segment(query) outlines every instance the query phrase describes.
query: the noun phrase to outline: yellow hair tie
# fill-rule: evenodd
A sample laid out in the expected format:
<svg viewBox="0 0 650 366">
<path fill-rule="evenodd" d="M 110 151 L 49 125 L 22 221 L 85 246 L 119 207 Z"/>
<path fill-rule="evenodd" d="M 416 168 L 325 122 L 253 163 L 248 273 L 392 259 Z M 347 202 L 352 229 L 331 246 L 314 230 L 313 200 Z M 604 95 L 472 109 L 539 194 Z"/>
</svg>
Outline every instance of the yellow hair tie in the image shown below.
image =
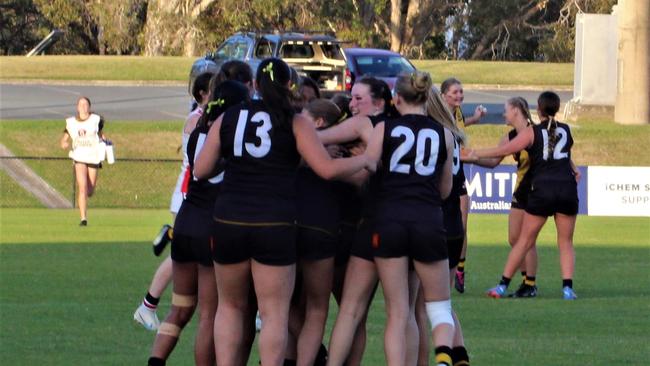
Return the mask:
<svg viewBox="0 0 650 366">
<path fill-rule="evenodd" d="M 217 100 L 209 102 L 208 105 L 206 112 L 208 115 L 214 105 L 219 106 L 219 107 L 224 105 L 225 104 L 225 100 L 221 98 L 217 99 Z"/>
<path fill-rule="evenodd" d="M 274 63 L 270 62 L 261 70 L 264 72 L 269 74 L 271 80 L 274 81 L 273 66 L 273 64 Z"/>
<path fill-rule="evenodd" d="M 348 117 L 347 112 L 344 112 L 337 122 L 337 123 L 340 122 L 344 121 L 347 117 L 347 115 Z"/>
</svg>

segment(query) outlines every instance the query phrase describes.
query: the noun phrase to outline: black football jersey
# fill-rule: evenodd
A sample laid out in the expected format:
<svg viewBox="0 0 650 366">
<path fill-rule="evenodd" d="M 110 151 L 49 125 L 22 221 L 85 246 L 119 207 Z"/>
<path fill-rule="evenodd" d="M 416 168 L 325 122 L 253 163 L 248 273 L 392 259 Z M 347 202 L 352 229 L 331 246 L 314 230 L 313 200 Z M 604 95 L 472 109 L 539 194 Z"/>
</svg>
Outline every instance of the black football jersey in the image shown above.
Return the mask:
<svg viewBox="0 0 650 366">
<path fill-rule="evenodd" d="M 202 126 L 194 129 L 189 137 L 186 149 L 188 158 L 189 168 L 189 179 L 188 188 L 186 196 L 186 200 L 201 208 L 212 209 L 220 188 L 220 183 L 222 182 L 224 174 L 224 167 L 223 160 L 220 160 L 214 168 L 212 177 L 207 179 L 198 179 L 192 175 L 195 161 L 204 145 L 209 130 L 209 126 Z"/>
<path fill-rule="evenodd" d="M 460 207 L 460 194 L 465 183 L 465 176 L 463 168 L 463 164 L 460 158 L 460 143 L 456 140 L 454 140 L 454 146 L 452 166 L 452 188 L 448 197 L 444 200 L 442 205 L 445 228 L 447 233 L 447 237 L 454 238 L 464 235 L 464 230 L 462 224 L 462 219 Z"/>
<path fill-rule="evenodd" d="M 216 201 L 214 215 L 218 219 L 247 223 L 263 223 L 294 222 L 296 214 L 295 197 L 295 174 L 300 160 L 291 124 L 279 125 L 266 110 L 262 101 L 256 100 L 252 102 L 231 107 L 224 113 L 220 131 L 221 155 L 225 160 L 225 173 L 220 194 Z"/>
<path fill-rule="evenodd" d="M 395 119 L 386 121 L 383 141 L 382 166 L 380 170 L 380 184 L 378 196 L 378 213 L 383 216 L 393 217 L 408 220 L 418 220 L 423 218 L 422 209 L 440 207 L 442 202 L 438 188 L 439 178 L 442 168 L 447 157 L 446 145 L 443 127 L 427 116 L 421 115 L 405 115 Z"/>
<path fill-rule="evenodd" d="M 569 126 L 558 121 L 554 132 L 556 137 L 555 147 L 552 151 L 549 147 L 549 122 L 545 121 L 537 125 L 533 125 L 534 137 L 534 141 L 532 146 L 527 149 L 531 162 L 531 176 L 532 182 L 552 180 L 557 181 L 574 181 L 573 172 L 571 166 L 571 148 L 573 144 L 573 140 Z"/>
</svg>

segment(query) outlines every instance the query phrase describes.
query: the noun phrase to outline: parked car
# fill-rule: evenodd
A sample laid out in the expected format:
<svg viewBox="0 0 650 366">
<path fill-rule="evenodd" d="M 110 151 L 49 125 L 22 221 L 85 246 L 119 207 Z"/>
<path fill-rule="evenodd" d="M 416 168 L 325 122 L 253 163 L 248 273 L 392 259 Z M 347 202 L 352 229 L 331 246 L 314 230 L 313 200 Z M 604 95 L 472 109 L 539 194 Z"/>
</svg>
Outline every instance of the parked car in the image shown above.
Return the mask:
<svg viewBox="0 0 650 366">
<path fill-rule="evenodd" d="M 375 77 L 380 79 L 386 81 L 391 88 L 394 86 L 397 76 L 402 73 L 410 73 L 416 70 L 409 60 L 398 53 L 382 49 L 364 48 L 346 48 L 343 50 L 346 58 L 348 70 L 346 75 L 350 80 L 349 84 L 352 85 L 356 79 L 366 75 Z"/>
<path fill-rule="evenodd" d="M 226 39 L 215 51 L 196 61 L 193 66 L 190 75 L 190 86 L 197 75 L 206 69 L 206 63 L 211 62 L 217 67 L 229 60 L 240 60 L 249 64 L 255 73 L 260 62 L 265 58 L 274 57 L 282 59 L 302 76 L 307 76 L 317 82 L 322 93 L 326 95 L 346 90 L 345 79 L 346 62 L 340 46 L 341 42 L 331 35 L 325 34 L 297 33 L 293 32 L 285 33 L 269 33 L 239 32 Z"/>
</svg>

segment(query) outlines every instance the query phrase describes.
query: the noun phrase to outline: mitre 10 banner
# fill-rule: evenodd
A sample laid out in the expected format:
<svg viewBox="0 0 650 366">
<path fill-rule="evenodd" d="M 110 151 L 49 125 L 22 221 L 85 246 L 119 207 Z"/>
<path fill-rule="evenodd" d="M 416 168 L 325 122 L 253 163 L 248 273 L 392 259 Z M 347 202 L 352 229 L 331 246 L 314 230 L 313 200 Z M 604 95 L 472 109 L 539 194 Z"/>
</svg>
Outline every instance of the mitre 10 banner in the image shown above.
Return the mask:
<svg viewBox="0 0 650 366">
<path fill-rule="evenodd" d="M 584 214 L 592 216 L 635 216 L 650 217 L 650 167 L 630 167 L 580 166 L 581 178 L 578 184 L 579 206 L 579 214 Z M 508 213 L 511 205 L 512 195 L 516 185 L 516 167 L 512 165 L 500 165 L 493 169 L 466 164 L 465 169 L 467 191 L 471 198 L 470 211 L 474 213 Z"/>
</svg>

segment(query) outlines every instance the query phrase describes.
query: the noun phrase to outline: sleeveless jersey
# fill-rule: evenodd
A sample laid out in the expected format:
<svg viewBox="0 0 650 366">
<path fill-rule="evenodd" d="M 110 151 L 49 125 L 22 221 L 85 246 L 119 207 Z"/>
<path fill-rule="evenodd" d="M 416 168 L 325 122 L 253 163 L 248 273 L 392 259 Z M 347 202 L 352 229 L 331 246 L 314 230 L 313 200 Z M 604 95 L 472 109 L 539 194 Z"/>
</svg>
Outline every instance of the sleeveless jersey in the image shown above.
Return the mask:
<svg viewBox="0 0 650 366">
<path fill-rule="evenodd" d="M 530 166 L 531 165 L 529 155 L 527 150 L 523 150 L 512 155 L 517 164 L 517 179 L 515 187 L 515 192 L 513 195 L 513 199 L 518 193 L 522 193 L 529 192 L 530 188 L 531 181 Z M 514 129 L 508 133 L 508 139 L 513 140 L 517 135 L 517 131 Z"/>
<path fill-rule="evenodd" d="M 221 148 L 221 155 L 225 160 L 225 173 L 221 190 L 215 205 L 214 217 L 221 220 L 245 223 L 294 223 L 296 214 L 295 197 L 295 174 L 300 158 L 291 126 L 280 126 L 273 122 L 262 101 L 256 100 L 249 103 L 233 106 L 224 113 L 220 130 Z"/>
<path fill-rule="evenodd" d="M 188 183 L 189 185 L 188 164 L 187 145 L 190 134 L 186 133 L 183 129 L 181 150 L 183 153 L 183 159 L 180 172 L 172 195 L 170 206 L 170 211 L 177 213 L 184 198 L 187 193 Z M 201 107 L 197 107 L 188 115 L 188 119 L 195 117 L 199 117 L 203 114 L 203 110 Z"/>
<path fill-rule="evenodd" d="M 421 115 L 405 115 L 395 119 L 386 121 L 384 134 L 380 185 L 378 193 L 378 215 L 387 217 L 398 218 L 405 220 L 419 220 L 424 217 L 423 210 L 440 208 L 442 201 L 438 187 L 439 178 L 444 163 L 447 158 L 444 130 L 441 126 L 429 117 Z"/>
<path fill-rule="evenodd" d="M 537 181 L 575 181 L 570 162 L 571 160 L 571 149 L 573 141 L 569 126 L 558 121 L 555 133 L 557 137 L 554 149 L 550 152 L 549 145 L 549 138 L 548 121 L 544 121 L 538 125 L 533 125 L 534 137 L 534 141 L 532 146 L 527 149 L 531 162 L 531 178 L 533 183 Z"/>
<path fill-rule="evenodd" d="M 298 211 L 297 220 L 298 225 L 306 227 L 318 228 L 329 232 L 333 234 L 337 233 L 340 219 L 340 212 L 338 196 L 334 182 L 327 181 L 319 176 L 310 168 L 302 165 L 297 171 L 296 182 L 297 204 Z"/>
<path fill-rule="evenodd" d="M 460 208 L 460 197 L 462 188 L 465 183 L 465 178 L 462 161 L 460 159 L 460 143 L 456 140 L 454 140 L 454 148 L 452 166 L 452 188 L 448 198 L 444 200 L 442 206 L 445 230 L 446 230 L 448 238 L 456 238 L 464 236 L 464 231 L 462 223 L 462 216 Z"/>
<path fill-rule="evenodd" d="M 77 120 L 76 117 L 70 117 L 66 119 L 66 130 L 72 141 L 72 150 L 69 155 L 74 161 L 90 164 L 98 164 L 103 160 L 104 152 L 100 150 L 103 145 L 100 145 L 100 141 L 99 134 L 103 127 L 100 116 L 95 114 L 91 114 L 86 120 L 82 121 Z"/>
<path fill-rule="evenodd" d="M 200 208 L 209 209 L 213 208 L 220 189 L 220 184 L 223 180 L 224 174 L 224 165 L 223 160 L 220 160 L 215 167 L 213 176 L 208 179 L 198 179 L 192 175 L 195 162 L 203 146 L 209 130 L 208 126 L 196 127 L 190 135 L 187 143 L 186 154 L 188 158 L 188 163 L 189 179 L 186 196 L 185 200 Z"/>
<path fill-rule="evenodd" d="M 456 121 L 456 123 L 462 131 L 465 127 L 465 120 L 464 116 L 460 107 L 455 107 L 454 110 L 454 117 Z"/>
</svg>

